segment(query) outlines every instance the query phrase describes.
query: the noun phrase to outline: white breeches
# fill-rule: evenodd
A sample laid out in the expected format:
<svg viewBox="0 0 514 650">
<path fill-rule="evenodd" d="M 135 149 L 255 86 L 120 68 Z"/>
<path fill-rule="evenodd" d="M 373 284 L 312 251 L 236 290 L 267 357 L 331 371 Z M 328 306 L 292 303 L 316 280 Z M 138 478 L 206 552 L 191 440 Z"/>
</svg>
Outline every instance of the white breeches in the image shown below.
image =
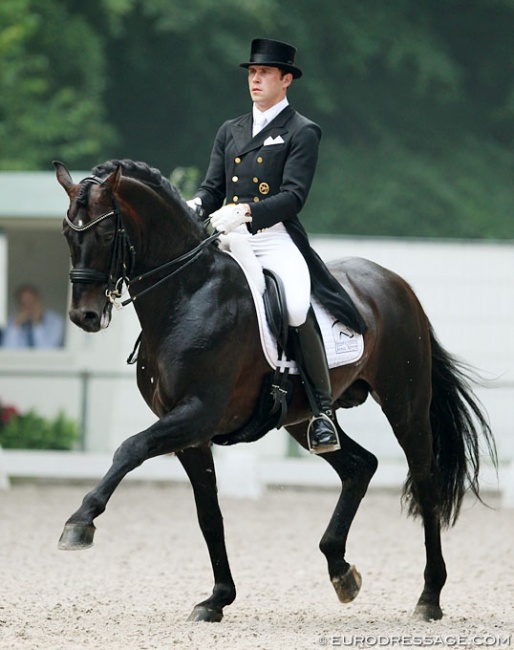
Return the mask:
<svg viewBox="0 0 514 650">
<path fill-rule="evenodd" d="M 254 235 L 248 235 L 248 242 L 263 268 L 273 271 L 280 277 L 283 283 L 286 299 L 289 325 L 296 328 L 305 322 L 310 305 L 311 283 L 309 271 L 306 262 L 283 225 L 281 223 Z"/>
</svg>

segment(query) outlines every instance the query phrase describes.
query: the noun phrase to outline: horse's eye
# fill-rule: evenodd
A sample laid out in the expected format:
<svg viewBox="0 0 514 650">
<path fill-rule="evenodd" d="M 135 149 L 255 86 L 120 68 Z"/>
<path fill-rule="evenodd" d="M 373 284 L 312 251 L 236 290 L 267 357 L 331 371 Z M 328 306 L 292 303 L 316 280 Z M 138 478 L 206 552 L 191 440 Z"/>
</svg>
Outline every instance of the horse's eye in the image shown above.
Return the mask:
<svg viewBox="0 0 514 650">
<path fill-rule="evenodd" d="M 103 237 L 104 243 L 111 243 L 114 239 L 114 235 L 115 235 L 114 231 L 110 232 L 105 233 Z"/>
</svg>

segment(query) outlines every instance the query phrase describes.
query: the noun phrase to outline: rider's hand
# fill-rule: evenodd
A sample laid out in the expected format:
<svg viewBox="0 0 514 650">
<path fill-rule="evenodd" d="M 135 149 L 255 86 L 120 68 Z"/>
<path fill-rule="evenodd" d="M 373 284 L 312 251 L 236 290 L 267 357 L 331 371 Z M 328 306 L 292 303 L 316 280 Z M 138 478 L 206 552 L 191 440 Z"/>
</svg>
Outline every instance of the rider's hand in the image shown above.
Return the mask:
<svg viewBox="0 0 514 650">
<path fill-rule="evenodd" d="M 193 198 L 193 199 L 186 201 L 187 206 L 188 205 L 191 210 L 196 211 L 199 206 L 200 208 L 202 204 L 202 200 L 198 197 Z"/>
<path fill-rule="evenodd" d="M 210 220 L 213 227 L 218 231 L 227 234 L 241 225 L 241 224 L 251 222 L 252 218 L 248 211 L 248 207 L 244 205 L 229 204 L 224 206 L 210 215 Z"/>
</svg>

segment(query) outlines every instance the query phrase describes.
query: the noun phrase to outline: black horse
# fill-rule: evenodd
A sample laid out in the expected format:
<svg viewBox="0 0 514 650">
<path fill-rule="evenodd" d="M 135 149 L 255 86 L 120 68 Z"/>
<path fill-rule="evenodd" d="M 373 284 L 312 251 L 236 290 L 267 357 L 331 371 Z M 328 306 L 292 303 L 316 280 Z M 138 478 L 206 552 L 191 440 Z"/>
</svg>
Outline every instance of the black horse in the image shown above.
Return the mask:
<svg viewBox="0 0 514 650">
<path fill-rule="evenodd" d="M 113 161 L 97 166 L 89 177 L 76 184 L 63 164 L 55 162 L 57 178 L 69 196 L 70 204 L 63 230 L 71 251 L 73 292 L 70 319 L 89 333 L 108 326 L 113 302 L 119 298 L 122 283 L 127 283 L 142 329 L 137 369 L 138 388 L 158 419 L 151 427 L 127 439 L 115 453 L 111 468 L 67 522 L 59 543 L 61 549 L 81 549 L 92 545 L 95 518 L 105 510 L 107 502 L 124 476 L 149 458 L 175 452 L 192 483 L 199 522 L 208 547 L 214 574 L 213 594 L 194 608 L 189 620 L 221 621 L 224 607 L 234 601 L 236 593 L 227 558 L 211 448 L 212 439 L 229 438 L 252 421 L 262 386 L 271 371 L 261 349 L 256 313 L 245 277 L 237 263 L 217 246 L 177 192 L 157 170 L 133 161 Z M 399 276 L 365 259 L 345 259 L 329 267 L 350 294 L 368 325 L 360 361 L 332 370 L 334 409 L 361 405 L 370 393 L 380 405 L 406 457 L 409 468 L 404 493 L 411 514 L 420 516 L 424 524 L 426 553 L 424 585 L 414 613 L 424 619 L 441 619 L 440 593 L 447 577 L 440 539 L 441 527 L 455 523 L 466 488 L 479 497 L 478 479 L 481 438 L 494 463 L 496 459 L 494 439 L 461 365 L 439 345 L 421 305 L 409 285 Z M 361 576 L 345 559 L 346 540 L 354 516 L 378 465 L 375 456 L 341 432 L 342 449 L 323 456 L 339 475 L 342 485 L 341 495 L 319 547 L 327 559 L 330 579 L 341 602 L 350 602 L 359 592 Z M 299 379 L 293 379 L 294 390 L 284 426 L 304 448 L 310 408 Z"/>
</svg>

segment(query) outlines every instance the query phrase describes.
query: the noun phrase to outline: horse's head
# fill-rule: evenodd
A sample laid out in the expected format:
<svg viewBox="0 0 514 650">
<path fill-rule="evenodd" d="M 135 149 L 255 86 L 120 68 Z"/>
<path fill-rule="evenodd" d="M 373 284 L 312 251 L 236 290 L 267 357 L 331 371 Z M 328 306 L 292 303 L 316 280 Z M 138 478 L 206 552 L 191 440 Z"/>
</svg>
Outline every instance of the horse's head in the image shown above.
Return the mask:
<svg viewBox="0 0 514 650">
<path fill-rule="evenodd" d="M 161 285 L 166 297 L 170 296 L 171 278 L 190 265 L 215 237 L 207 238 L 204 226 L 192 213 L 176 188 L 172 187 L 159 171 L 143 163 L 123 160 L 107 162 L 94 168 L 91 174 L 76 185 L 64 164 L 55 161 L 57 179 L 69 196 L 70 205 L 62 228 L 70 248 L 72 267 L 70 278 L 73 284 L 70 318 L 76 325 L 89 332 L 96 332 L 109 325 L 113 305 L 120 297 L 123 284 L 130 286 L 131 300 L 138 300 L 136 311 L 141 303 L 139 297 Z M 201 268 L 209 275 L 208 269 L 204 262 Z M 197 266 L 194 275 L 197 282 L 199 277 Z"/>
<path fill-rule="evenodd" d="M 112 303 L 109 297 L 117 290 L 116 283 L 119 279 L 120 268 L 116 268 L 118 263 L 119 252 L 115 250 L 119 244 L 119 218 L 115 196 L 115 192 L 121 178 L 121 165 L 103 180 L 94 176 L 85 178 L 78 184 L 74 183 L 65 165 L 59 162 L 55 162 L 57 180 L 69 195 L 70 204 L 63 226 L 63 233 L 70 248 L 72 269 L 69 276 L 73 284 L 71 308 L 69 312 L 70 318 L 76 325 L 89 332 L 96 332 L 108 326 L 111 318 Z"/>
</svg>

